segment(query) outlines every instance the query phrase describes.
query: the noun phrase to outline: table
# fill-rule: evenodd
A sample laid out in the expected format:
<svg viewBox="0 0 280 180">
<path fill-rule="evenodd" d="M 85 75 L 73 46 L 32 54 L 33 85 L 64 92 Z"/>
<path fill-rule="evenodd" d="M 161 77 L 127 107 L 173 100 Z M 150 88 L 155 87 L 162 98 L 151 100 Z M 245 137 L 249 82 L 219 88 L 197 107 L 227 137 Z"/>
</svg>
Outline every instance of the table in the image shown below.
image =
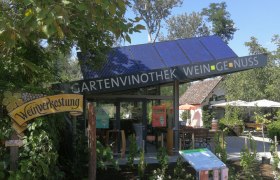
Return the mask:
<svg viewBox="0 0 280 180">
<path fill-rule="evenodd" d="M 227 180 L 228 178 L 228 169 L 224 163 L 216 156 L 209 150 L 206 148 L 201 148 L 199 149 L 185 150 L 179 151 L 180 155 L 195 169 L 200 180 L 208 180 L 209 178 L 209 171 L 213 171 L 213 180 L 220 180 L 219 175 L 221 171 L 221 180 Z"/>
</svg>

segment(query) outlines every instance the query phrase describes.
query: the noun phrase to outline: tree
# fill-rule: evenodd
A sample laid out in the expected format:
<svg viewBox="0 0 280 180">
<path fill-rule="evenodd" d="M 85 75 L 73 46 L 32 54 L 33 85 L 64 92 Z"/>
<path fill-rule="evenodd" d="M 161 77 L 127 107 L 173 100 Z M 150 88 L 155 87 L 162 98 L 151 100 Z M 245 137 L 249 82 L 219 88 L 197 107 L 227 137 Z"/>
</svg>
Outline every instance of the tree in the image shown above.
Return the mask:
<svg viewBox="0 0 280 180">
<path fill-rule="evenodd" d="M 47 84 L 54 81 L 69 80 L 65 69 L 73 66 L 68 62 L 70 52 L 74 48 L 80 51 L 91 54 L 92 66 L 96 67 L 104 61 L 107 53 L 115 39 L 122 38 L 130 41 L 129 35 L 140 30 L 144 26 L 136 24 L 138 19 L 125 19 L 124 16 L 127 6 L 130 6 L 129 2 L 125 0 L 112 1 L 88 0 L 81 1 L 75 0 L 49 1 L 51 0 L 12 0 L 14 1 L 2 0 L 0 4 L 0 85 L 1 91 L 11 89 L 23 92 L 33 92 L 38 89 L 39 92 L 53 93 L 47 88 Z M 64 133 L 56 132 L 60 128 L 66 127 L 67 122 L 62 126 L 49 122 L 55 120 L 53 115 L 47 122 L 35 121 L 26 131 L 24 150 L 20 148 L 20 155 L 22 158 L 19 164 L 19 171 L 11 172 L 11 179 L 40 179 L 44 178 L 57 179 L 62 179 L 63 176 L 58 168 L 58 146 L 61 142 L 65 142 Z M 3 121 L 7 116 L 7 111 L 0 111 L 0 117 L 1 127 L 0 140 L 7 137 L 11 130 L 11 121 Z M 62 169 L 70 169 L 77 166 L 72 165 L 68 163 L 62 163 Z M 0 154 L 7 153 L 6 149 L 3 153 L 0 147 Z M 2 164 L 3 158 L 1 155 L 0 164 Z M 71 172 L 76 172 L 80 170 L 75 169 Z M 86 169 L 81 164 L 80 168 Z M 58 118 L 64 122 L 64 118 Z M 80 180 L 86 177 L 79 177 Z M 82 148 L 85 152 L 86 147 Z M 60 69 L 64 67 L 64 71 Z M 47 129 L 43 128 L 47 125 Z M 2 177 L 2 169 L 0 175 Z M 85 172 L 81 175 L 85 176 Z"/>
<path fill-rule="evenodd" d="M 226 43 L 233 38 L 233 33 L 237 30 L 234 26 L 234 22 L 230 18 L 230 13 L 226 9 L 226 3 L 214 3 L 210 4 L 209 8 L 205 8 L 200 12 L 193 12 L 190 14 L 185 13 L 177 16 L 173 16 L 167 20 L 167 38 L 161 35 L 160 40 L 172 40 L 180 38 L 186 38 L 203 36 L 213 34 L 220 36 Z"/>
<path fill-rule="evenodd" d="M 148 41 L 151 42 L 155 42 L 157 38 L 160 31 L 161 27 L 162 20 L 166 19 L 171 13 L 171 9 L 182 4 L 182 0 L 170 0 L 166 1 L 162 0 L 133 0 L 134 3 L 133 8 L 134 11 L 138 16 L 139 14 L 141 18 L 145 23 L 147 27 L 148 35 Z M 154 37 L 151 36 L 154 34 Z"/>
<path fill-rule="evenodd" d="M 244 43 L 249 48 L 250 54 L 254 54 L 267 53 L 269 58 L 268 59 L 268 65 L 263 68 L 254 69 L 227 75 L 224 82 L 224 86 L 226 91 L 226 95 L 228 100 L 234 100 L 239 99 L 249 101 L 266 98 L 271 100 L 280 101 L 280 92 L 279 88 L 280 84 L 280 69 L 279 62 L 278 58 L 280 54 L 280 50 L 279 45 L 275 51 L 270 52 L 265 48 L 261 45 L 260 45 L 255 37 L 251 37 L 251 41 Z M 277 43 L 278 41 L 277 36 L 273 37 L 272 42 Z"/>
<path fill-rule="evenodd" d="M 209 7 L 210 8 L 204 8 L 202 11 L 202 15 L 205 15 L 208 22 L 211 22 L 212 26 L 212 27 L 211 31 L 215 34 L 219 36 L 226 42 L 227 42 L 232 39 L 233 39 L 233 35 L 237 29 L 234 27 L 234 23 L 232 19 L 230 19 L 230 14 L 226 9 L 227 6 L 225 2 L 221 2 L 223 3 L 211 3 Z"/>
<path fill-rule="evenodd" d="M 92 1 L 88 0 L 82 1 L 75 0 L 67 1 L 49 1 L 29 0 L 21 1 L 17 0 L 15 1 L 1 1 L 0 20 L 0 49 L 1 71 L 4 75 L 6 74 L 19 79 L 16 83 L 21 82 L 37 84 L 44 82 L 52 81 L 53 67 L 54 62 L 60 54 L 69 54 L 73 47 L 83 52 L 89 52 L 94 53 L 90 58 L 93 62 L 93 66 L 96 67 L 102 63 L 110 47 L 116 38 L 122 37 L 130 42 L 129 34 L 136 32 L 144 27 L 140 25 L 135 25 L 138 19 L 125 19 L 124 16 L 126 9 L 130 4 L 126 1 Z"/>
<path fill-rule="evenodd" d="M 167 40 L 174 40 L 180 38 L 189 38 L 194 37 L 205 36 L 210 34 L 209 29 L 205 22 L 203 21 L 203 17 L 200 13 L 192 12 L 192 13 L 188 15 L 189 14 L 185 13 L 181 15 L 173 16 L 166 21 L 167 25 L 167 29 L 168 33 L 166 38 L 162 35 L 159 37 L 160 41 Z"/>
</svg>

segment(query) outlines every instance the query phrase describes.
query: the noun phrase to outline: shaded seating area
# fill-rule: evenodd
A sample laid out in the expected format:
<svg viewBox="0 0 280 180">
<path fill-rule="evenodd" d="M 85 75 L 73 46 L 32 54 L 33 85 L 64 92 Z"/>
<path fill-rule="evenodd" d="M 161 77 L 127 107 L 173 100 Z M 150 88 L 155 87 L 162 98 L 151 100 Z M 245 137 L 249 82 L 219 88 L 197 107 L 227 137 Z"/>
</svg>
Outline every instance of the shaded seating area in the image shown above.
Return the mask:
<svg viewBox="0 0 280 180">
<path fill-rule="evenodd" d="M 209 143 L 213 142 L 213 141 L 215 134 L 221 132 L 219 131 L 214 131 L 210 130 L 207 128 L 195 128 L 187 126 L 181 126 L 180 131 L 180 149 L 202 148 L 207 148 L 211 149 L 211 144 Z"/>
</svg>

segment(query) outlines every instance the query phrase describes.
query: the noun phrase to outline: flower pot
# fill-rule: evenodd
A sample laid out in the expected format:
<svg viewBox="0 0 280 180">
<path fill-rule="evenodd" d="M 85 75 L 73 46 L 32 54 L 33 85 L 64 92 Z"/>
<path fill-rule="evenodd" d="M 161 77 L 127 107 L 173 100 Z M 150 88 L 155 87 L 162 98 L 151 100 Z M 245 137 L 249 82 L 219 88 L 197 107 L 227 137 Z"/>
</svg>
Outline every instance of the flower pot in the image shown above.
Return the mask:
<svg viewBox="0 0 280 180">
<path fill-rule="evenodd" d="M 235 125 L 233 128 L 234 133 L 238 136 L 240 136 L 243 130 L 243 129 L 241 125 Z"/>
<path fill-rule="evenodd" d="M 268 157 L 262 156 L 262 164 L 270 164 L 270 158 Z"/>
</svg>

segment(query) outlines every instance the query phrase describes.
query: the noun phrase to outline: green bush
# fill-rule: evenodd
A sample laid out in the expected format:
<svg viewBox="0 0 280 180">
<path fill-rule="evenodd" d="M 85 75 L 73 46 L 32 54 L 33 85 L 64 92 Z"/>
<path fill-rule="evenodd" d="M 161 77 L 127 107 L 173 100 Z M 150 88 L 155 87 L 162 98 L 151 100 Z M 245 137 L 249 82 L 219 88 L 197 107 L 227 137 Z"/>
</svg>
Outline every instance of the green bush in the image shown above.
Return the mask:
<svg viewBox="0 0 280 180">
<path fill-rule="evenodd" d="M 274 136 L 277 136 L 278 141 L 280 138 L 280 120 L 275 121 L 271 122 L 268 126 L 267 124 L 268 137 L 272 139 L 274 139 Z"/>
<path fill-rule="evenodd" d="M 143 179 L 144 178 L 145 170 L 147 166 L 147 164 L 145 162 L 145 153 L 143 149 L 141 149 L 140 153 L 140 157 L 138 165 L 138 174 L 140 178 L 141 179 Z"/>
<path fill-rule="evenodd" d="M 157 153 L 157 159 L 160 165 L 160 168 L 158 168 L 155 170 L 154 171 L 152 177 L 148 178 L 152 180 L 157 179 L 166 179 L 167 177 L 167 172 L 166 172 L 168 168 L 168 157 L 167 152 L 165 147 L 161 147 L 161 149 L 160 147 Z"/>
<path fill-rule="evenodd" d="M 129 167 L 134 168 L 134 160 L 138 152 L 136 151 L 138 151 L 137 148 L 136 138 L 134 134 L 132 135 L 131 135 L 127 138 L 129 138 L 130 145 L 129 146 L 129 153 L 127 159 L 127 163 Z"/>
<path fill-rule="evenodd" d="M 181 115 L 181 119 L 185 121 L 188 119 L 190 119 L 190 112 L 188 110 L 184 110 L 186 111 L 183 111 Z"/>
<path fill-rule="evenodd" d="M 216 115 L 214 111 L 207 106 L 204 106 L 202 112 L 202 116 L 203 126 L 206 128 L 211 128 L 212 119 L 215 118 L 215 114 Z"/>
<path fill-rule="evenodd" d="M 119 170 L 119 166 L 117 161 L 114 158 L 113 153 L 110 147 L 106 147 L 102 145 L 98 140 L 96 143 L 96 149 L 97 165 L 97 169 L 101 169 L 105 170 L 110 166 L 111 166 L 115 169 Z"/>
</svg>

